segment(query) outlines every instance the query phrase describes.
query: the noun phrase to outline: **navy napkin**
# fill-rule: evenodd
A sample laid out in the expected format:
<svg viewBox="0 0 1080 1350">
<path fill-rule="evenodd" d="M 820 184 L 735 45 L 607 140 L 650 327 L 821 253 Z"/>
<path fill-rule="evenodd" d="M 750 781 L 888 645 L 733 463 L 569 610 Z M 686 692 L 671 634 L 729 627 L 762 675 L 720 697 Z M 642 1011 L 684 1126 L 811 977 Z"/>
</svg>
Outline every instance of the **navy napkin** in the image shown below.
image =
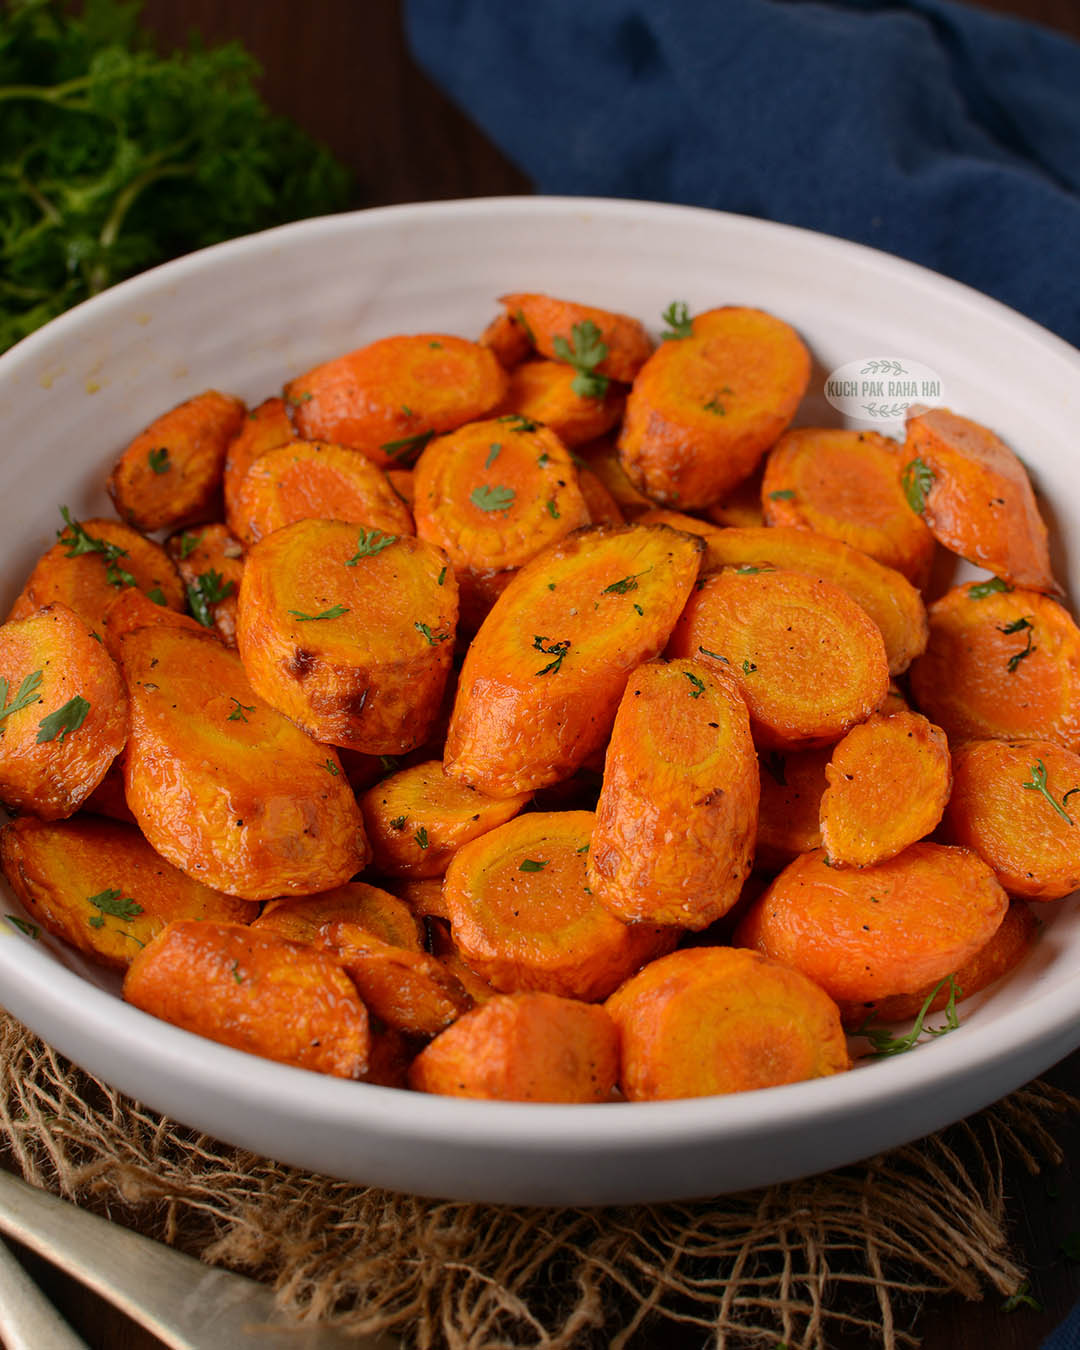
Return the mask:
<svg viewBox="0 0 1080 1350">
<path fill-rule="evenodd" d="M 545 193 L 643 198 L 709 206 L 804 226 L 869 244 L 927 265 L 988 292 L 1080 346 L 1080 45 L 1031 25 L 939 0 L 840 0 L 831 4 L 783 0 L 408 0 L 408 34 L 419 61 Z"/>
</svg>

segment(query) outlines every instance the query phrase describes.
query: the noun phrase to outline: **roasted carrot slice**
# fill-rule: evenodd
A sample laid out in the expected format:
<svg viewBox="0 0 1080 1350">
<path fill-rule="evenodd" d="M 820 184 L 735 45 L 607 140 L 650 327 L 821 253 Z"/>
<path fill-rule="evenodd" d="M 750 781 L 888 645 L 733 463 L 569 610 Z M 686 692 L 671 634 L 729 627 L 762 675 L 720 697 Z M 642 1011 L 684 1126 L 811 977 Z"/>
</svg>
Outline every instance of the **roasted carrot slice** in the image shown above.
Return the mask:
<svg viewBox="0 0 1080 1350">
<path fill-rule="evenodd" d="M 131 729 L 124 763 L 127 801 L 150 844 L 175 866 L 219 890 L 248 899 L 315 893 L 343 883 L 364 867 L 368 854 L 360 813 L 333 750 L 315 743 L 253 692 L 238 658 L 214 638 L 156 626 L 128 634 L 123 641 L 122 661 L 131 707 Z"/>
<path fill-rule="evenodd" d="M 925 1006 L 929 1013 L 941 1011 L 954 995 L 958 1002 L 981 991 L 1016 967 L 1035 943 L 1041 924 L 1024 900 L 1012 899 L 1001 924 L 987 943 L 957 969 L 951 981 L 947 978 L 933 982 L 912 994 L 903 994 L 874 1001 L 840 1004 L 844 1025 L 856 1031 L 870 1022 L 876 1024 L 902 1022 L 915 1018 Z"/>
<path fill-rule="evenodd" d="M 748 705 L 756 743 L 765 749 L 805 748 L 835 740 L 877 708 L 888 694 L 888 666 L 881 633 L 863 609 L 835 584 L 793 572 L 747 568 L 713 574 L 703 579 L 687 604 L 669 643 L 670 656 L 702 660 L 711 670 L 731 678 Z"/>
<path fill-rule="evenodd" d="M 445 1095 L 496 1100 L 583 1103 L 608 1101 L 614 1088 L 618 1065 L 618 1033 L 609 1015 L 600 1007 L 543 993 L 499 995 L 465 1015 L 421 1051 L 409 1069 L 409 1085 L 416 1090 Z"/>
<path fill-rule="evenodd" d="M 519 364 L 511 371 L 507 395 L 502 405 L 503 413 L 513 413 L 548 426 L 567 447 L 575 447 L 604 435 L 616 425 L 622 416 L 626 397 L 624 387 L 611 382 L 600 397 L 582 396 L 575 387 L 581 378 L 575 368 L 560 361 L 528 360 Z"/>
<path fill-rule="evenodd" d="M 763 464 L 721 499 L 706 508 L 705 513 L 711 522 L 720 526 L 744 528 L 761 528 L 764 523 L 761 495 L 763 472 Z"/>
<path fill-rule="evenodd" d="M 651 352 L 653 345 L 641 323 L 636 319 L 604 309 L 534 293 L 514 293 L 500 297 L 500 302 L 525 330 L 536 350 L 545 357 L 558 359 L 624 383 L 631 383 Z"/>
<path fill-rule="evenodd" d="M 388 945 L 419 953 L 423 950 L 420 924 L 405 903 L 385 890 L 362 882 L 353 882 L 317 894 L 279 899 L 268 903 L 254 925 L 257 930 L 273 932 L 294 942 L 322 945 L 322 931 L 333 922 L 346 921 L 364 929 L 374 938 Z"/>
<path fill-rule="evenodd" d="M 78 616 L 61 604 L 53 604 L 22 620 L 9 622 L 0 627 L 0 799 L 9 806 L 27 810 L 49 821 L 72 815 L 96 788 L 123 747 L 127 733 L 127 701 L 119 671 L 101 642 L 95 639 Z"/>
<path fill-rule="evenodd" d="M 1080 753 L 1080 631 L 1067 611 L 1052 599 L 1031 590 L 1010 589 L 1005 582 L 994 580 L 954 588 L 929 608 L 930 636 L 927 652 L 911 668 L 911 690 L 917 706 L 951 738 L 1052 740 Z"/>
<path fill-rule="evenodd" d="M 602 1000 L 643 963 L 674 946 L 676 930 L 620 922 L 591 895 L 586 878 L 586 852 L 595 818 L 591 812 L 527 813 L 464 845 L 452 859 L 444 883 L 444 896 L 455 942 L 468 965 L 502 992 L 538 990 L 590 1001 Z"/>
<path fill-rule="evenodd" d="M 398 875 L 426 878 L 441 877 L 458 847 L 514 817 L 530 799 L 527 793 L 499 800 L 445 776 L 440 759 L 409 766 L 385 778 L 360 799 L 375 868 L 389 876 Z"/>
<path fill-rule="evenodd" d="M 660 652 L 694 582 L 702 543 L 696 538 L 660 527 L 592 527 L 578 531 L 526 565 L 504 590 L 470 647 L 465 660 L 447 736 L 444 765 L 449 775 L 495 796 L 510 796 L 569 778 L 606 740 L 630 672 Z"/>
<path fill-rule="evenodd" d="M 517 569 L 548 546 L 591 520 L 570 456 L 554 432 L 529 420 L 512 415 L 473 423 L 432 443 L 422 455 L 416 469 L 416 530 L 419 537 L 444 549 L 452 562 L 461 590 L 465 626 L 475 629 Z"/>
<path fill-rule="evenodd" d="M 938 826 L 953 784 L 949 748 L 945 733 L 916 712 L 903 711 L 887 715 L 876 714 L 851 730 L 835 747 L 826 771 L 828 786 L 820 802 L 821 839 L 826 852 L 834 864 L 862 867 L 884 861 L 931 833 Z"/>
<path fill-rule="evenodd" d="M 124 1000 L 154 1016 L 215 1041 L 269 1059 L 344 1078 L 359 1079 L 367 1071 L 370 1041 L 369 1016 L 352 983 L 331 956 L 246 926 L 213 922 L 183 921 L 171 924 L 134 959 L 124 982 Z"/>
<path fill-rule="evenodd" d="M 577 448 L 576 453 L 581 463 L 597 477 L 613 499 L 626 520 L 633 520 L 646 511 L 653 509 L 655 504 L 631 483 L 620 463 L 614 447 L 609 439 L 603 438 Z"/>
<path fill-rule="evenodd" d="M 821 833 L 819 820 L 820 802 L 827 785 L 825 771 L 833 750 L 832 745 L 815 749 L 783 752 L 776 750 L 763 751 L 760 756 L 760 790 L 757 843 L 754 865 L 767 871 L 779 870 L 799 854 L 821 847 Z"/>
<path fill-rule="evenodd" d="M 160 605 L 136 589 L 128 587 L 117 592 L 106 613 L 100 636 L 107 650 L 114 660 L 119 661 L 122 640 L 126 633 L 145 627 L 161 625 L 175 627 L 198 633 L 207 631 L 195 619 L 167 606 Z"/>
<path fill-rule="evenodd" d="M 611 492 L 598 475 L 592 469 L 578 466 L 578 481 L 592 524 L 619 525 L 625 523 L 625 516 Z"/>
<path fill-rule="evenodd" d="M 134 586 L 159 603 L 181 611 L 184 607 L 184 590 L 177 571 L 161 547 L 118 520 L 92 519 L 78 523 L 64 507 L 65 528 L 59 532 L 58 542 L 39 559 L 8 618 L 25 618 L 42 607 L 58 601 L 79 615 L 91 630 L 100 632 L 106 613 L 121 588 Z"/>
<path fill-rule="evenodd" d="M 228 646 L 235 647 L 238 594 L 244 566 L 242 545 L 224 524 L 212 523 L 194 531 L 173 536 L 167 543 L 167 551 L 176 564 L 186 588 L 189 606 L 198 623 L 205 627 L 212 627 Z"/>
<path fill-rule="evenodd" d="M 840 540 L 901 573 L 915 586 L 923 589 L 929 579 L 935 540 L 923 520 L 909 509 L 899 478 L 905 452 L 897 443 L 877 433 L 835 428 L 800 428 L 786 432 L 767 455 L 761 500 L 766 524 L 811 530 Z"/>
<path fill-rule="evenodd" d="M 411 535 L 393 536 L 341 522 L 306 520 L 274 532 L 252 548 L 246 560 L 238 614 L 237 644 L 252 685 L 266 700 L 319 740 L 372 754 L 399 754 L 424 743 L 437 718 L 451 660 L 457 617 L 457 584 L 443 552 Z"/>
<path fill-rule="evenodd" d="M 697 947 L 677 951 L 654 962 L 625 983 L 605 1004 L 619 1029 L 621 1046 L 620 1087 L 631 1101 L 681 1098 L 739 1092 L 831 1075 L 851 1066 L 837 1008 L 825 993 L 799 972 L 750 952 L 726 947 Z"/>
<path fill-rule="evenodd" d="M 158 855 L 134 826 L 88 816 L 48 823 L 24 816 L 0 830 L 0 865 L 13 890 L 33 919 L 101 964 L 125 970 L 137 952 L 171 922 L 182 919 L 248 923 L 259 913 L 255 904 L 221 894 L 182 873 Z"/>
<path fill-rule="evenodd" d="M 971 850 L 920 842 L 885 862 L 861 869 L 834 869 L 820 850 L 802 855 L 783 870 L 740 925 L 735 940 L 802 971 L 839 1002 L 862 1002 L 918 991 L 954 972 L 992 937 L 1005 915 L 1009 899 L 988 866 Z"/>
<path fill-rule="evenodd" d="M 241 400 L 210 389 L 159 416 L 131 442 L 112 471 L 106 486 L 120 516 L 136 528 L 149 532 L 205 518 L 220 509 L 220 496 L 227 447 L 242 426 L 246 410 Z"/>
<path fill-rule="evenodd" d="M 432 953 L 448 972 L 456 978 L 476 1005 L 481 1005 L 500 995 L 490 983 L 478 974 L 465 962 L 452 938 L 449 920 L 443 915 L 432 915 L 425 920 Z M 413 882 L 412 887 L 431 886 L 433 882 Z"/>
<path fill-rule="evenodd" d="M 1061 593 L 1051 571 L 1047 535 L 1026 470 L 1011 449 L 986 427 L 941 408 L 908 413 L 907 438 L 903 454 L 903 481 L 911 507 L 922 515 L 933 534 L 945 547 L 1015 585 L 1039 591 Z"/>
<path fill-rule="evenodd" d="M 811 358 L 795 330 L 781 320 L 755 308 L 725 307 L 704 312 L 693 320 L 691 335 L 663 343 L 642 369 L 629 396 L 618 444 L 620 461 L 633 484 L 657 502 L 683 509 L 702 507 L 723 499 L 753 472 L 763 454 L 788 426 L 807 387 Z"/>
<path fill-rule="evenodd" d="M 445 433 L 487 414 L 500 403 L 506 392 L 507 376 L 491 350 L 453 335 L 429 334 L 388 337 L 323 364 L 287 384 L 285 393 L 298 434 L 305 439 L 331 442 L 363 451 L 380 467 L 406 467 L 434 434 Z"/>
<path fill-rule="evenodd" d="M 434 878 L 389 877 L 383 882 L 391 892 L 404 902 L 413 914 L 424 919 L 432 917 L 446 919 L 446 908 L 443 898 L 443 877 Z"/>
<path fill-rule="evenodd" d="M 236 493 L 252 464 L 264 453 L 294 440 L 296 436 L 283 398 L 274 397 L 264 401 L 248 413 L 236 434 L 227 447 L 224 474 L 224 498 L 226 519 L 233 520 L 236 510 Z"/>
<path fill-rule="evenodd" d="M 702 574 L 728 565 L 738 568 L 773 566 L 837 584 L 866 611 L 883 635 L 891 675 L 902 674 L 926 648 L 928 629 L 926 612 L 920 593 L 904 577 L 840 541 L 808 531 L 784 527 L 764 528 L 720 528 L 698 520 L 693 528 L 691 518 L 677 513 L 654 511 L 640 517 L 641 523 L 662 523 L 701 535 L 707 547 L 702 565 Z"/>
<path fill-rule="evenodd" d="M 696 661 L 650 662 L 636 669 L 620 703 L 607 751 L 604 775 L 588 857 L 587 878 L 597 899 L 619 918 L 702 930 L 733 907 L 751 867 L 757 822 L 758 769 L 746 706 L 730 681 Z"/>
<path fill-rule="evenodd" d="M 410 512 L 381 470 L 366 455 L 354 449 L 316 441 L 292 441 L 264 453 L 252 465 L 235 491 L 230 527 L 248 547 L 272 532 L 301 519 L 339 519 L 398 535 L 414 533 Z"/>
<path fill-rule="evenodd" d="M 532 341 L 522 325 L 513 315 L 505 312 L 496 316 L 489 324 L 479 338 L 479 344 L 492 350 L 500 363 L 505 369 L 509 370 L 528 357 L 533 350 Z"/>
<path fill-rule="evenodd" d="M 1054 900 L 1080 887 L 1080 756 L 1051 741 L 985 741 L 974 741 L 958 746 L 954 753 L 955 782 L 946 813 L 947 837 L 976 851 L 1010 894 L 1038 900 Z"/>
</svg>

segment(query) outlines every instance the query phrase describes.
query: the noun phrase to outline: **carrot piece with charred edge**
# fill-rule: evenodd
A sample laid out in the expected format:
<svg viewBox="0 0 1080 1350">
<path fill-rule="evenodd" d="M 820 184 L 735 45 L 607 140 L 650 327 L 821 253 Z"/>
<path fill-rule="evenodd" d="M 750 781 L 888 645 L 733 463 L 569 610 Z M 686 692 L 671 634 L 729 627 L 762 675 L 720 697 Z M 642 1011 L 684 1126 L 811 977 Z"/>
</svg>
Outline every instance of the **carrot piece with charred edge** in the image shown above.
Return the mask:
<svg viewBox="0 0 1080 1350">
<path fill-rule="evenodd" d="M 653 350 L 653 344 L 642 324 L 634 318 L 604 309 L 534 293 L 512 293 L 498 299 L 524 328 L 537 352 L 550 359 L 564 359 L 560 339 L 577 352 L 575 329 L 590 323 L 598 330 L 598 340 L 608 349 L 594 367 L 597 373 L 623 383 L 631 383 Z"/>
<path fill-rule="evenodd" d="M 663 343 L 642 368 L 630 393 L 618 442 L 619 459 L 631 482 L 655 501 L 683 509 L 703 507 L 722 500 L 753 472 L 764 453 L 788 426 L 805 392 L 810 374 L 810 354 L 793 328 L 771 314 L 753 308 L 723 307 L 696 316 L 689 337 Z"/>
<path fill-rule="evenodd" d="M 820 803 L 821 843 L 834 864 L 863 867 L 884 861 L 931 833 L 940 821 L 952 787 L 950 751 L 945 733 L 916 712 L 902 711 L 886 715 L 874 714 L 836 743 L 825 771 L 828 785 Z"/>
<path fill-rule="evenodd" d="M 475 422 L 433 442 L 422 454 L 415 472 L 417 536 L 445 550 L 458 576 L 465 627 L 476 628 L 517 569 L 573 530 L 591 522 L 571 458 L 557 436 L 546 427 L 511 417 Z"/>
<path fill-rule="evenodd" d="M 528 357 L 532 352 L 533 348 L 530 336 L 513 314 L 503 312 L 496 316 L 488 325 L 479 338 L 479 344 L 492 350 L 499 362 L 506 370 L 510 370 Z"/>
<path fill-rule="evenodd" d="M 338 959 L 370 1011 L 389 1027 L 416 1036 L 435 1036 L 472 1006 L 472 1000 L 458 979 L 433 956 L 388 944 L 350 920 L 336 920 L 326 925 L 319 936 L 323 947 Z"/>
<path fill-rule="evenodd" d="M 599 479 L 613 499 L 627 521 L 633 520 L 654 507 L 654 503 L 631 483 L 619 461 L 613 445 L 608 439 L 602 438 L 589 444 L 577 447 L 575 452 L 580 462 Z"/>
<path fill-rule="evenodd" d="M 123 748 L 127 735 L 128 707 L 120 672 L 100 641 L 96 640 L 79 617 L 62 604 L 51 604 L 27 618 L 0 625 L 0 801 L 50 821 L 71 815 L 87 800 Z"/>
<path fill-rule="evenodd" d="M 384 472 L 387 479 L 396 494 L 411 512 L 415 499 L 415 480 L 413 471 L 409 469 L 389 469 Z"/>
<path fill-rule="evenodd" d="M 300 520 L 315 519 L 341 520 L 398 535 L 415 533 L 410 512 L 379 467 L 366 455 L 354 449 L 318 441 L 292 441 L 264 453 L 252 465 L 236 490 L 230 526 L 248 548 L 280 528 Z"/>
<path fill-rule="evenodd" d="M 171 924 L 135 957 L 124 981 L 124 1000 L 160 1019 L 220 1043 L 265 1058 L 340 1077 L 358 1080 L 367 1072 L 370 1046 L 369 1015 L 352 982 L 330 955 L 245 926 L 215 922 L 181 921 Z"/>
<path fill-rule="evenodd" d="M 527 360 L 516 366 L 510 373 L 508 391 L 500 409 L 501 413 L 515 413 L 549 427 L 566 447 L 574 448 L 602 436 L 616 426 L 622 416 L 626 397 L 625 388 L 611 382 L 601 397 L 584 397 L 573 388 L 578 376 L 574 368 L 560 361 L 542 360 Z"/>
<path fill-rule="evenodd" d="M 284 400 L 276 396 L 264 401 L 248 413 L 227 449 L 224 472 L 224 500 L 226 520 L 231 522 L 235 516 L 237 491 L 252 464 L 266 452 L 297 439 Z"/>
<path fill-rule="evenodd" d="M 944 816 L 948 839 L 975 850 L 1010 894 L 1040 901 L 1059 899 L 1080 887 L 1080 755 L 1049 741 L 1010 741 L 988 740 L 960 744 L 954 751 L 954 787 Z"/>
<path fill-rule="evenodd" d="M 591 895 L 586 878 L 586 851 L 596 818 L 590 811 L 527 813 L 462 846 L 450 863 L 444 883 L 444 897 L 455 942 L 465 962 L 501 992 L 541 991 L 589 1001 L 602 1000 L 646 961 L 672 948 L 677 930 L 645 924 L 624 925 Z"/>
<path fill-rule="evenodd" d="M 780 874 L 742 922 L 734 940 L 802 971 L 839 1002 L 861 1002 L 915 992 L 952 973 L 989 941 L 1004 917 L 1009 899 L 989 868 L 969 849 L 920 842 L 882 863 L 862 869 L 833 869 L 821 849 L 799 856 Z"/>
<path fill-rule="evenodd" d="M 752 952 L 726 947 L 698 947 L 682 949 L 650 964 L 622 986 L 605 1005 L 619 1029 L 621 1046 L 620 1087 L 631 1101 L 670 1099 L 734 1093 L 830 1075 L 851 1067 L 837 1007 L 823 991 L 798 971 Z"/>
<path fill-rule="evenodd" d="M 360 813 L 332 749 L 315 743 L 253 692 L 238 657 L 214 638 L 163 626 L 138 630 L 124 637 L 121 658 L 130 701 L 130 732 L 125 759 L 126 798 L 139 825 L 155 850 L 183 871 L 228 894 L 259 900 L 290 894 L 312 894 L 344 883 L 364 866 L 369 856 Z"/>
<path fill-rule="evenodd" d="M 597 899 L 623 922 L 643 921 L 702 930 L 733 906 L 751 869 L 757 824 L 758 768 L 746 706 L 730 681 L 696 661 L 650 662 L 636 669 L 620 703 L 606 755 L 603 783 L 588 854 L 587 879 Z"/>
<path fill-rule="evenodd" d="M 443 764 L 448 774 L 493 796 L 511 796 L 569 778 L 606 740 L 630 672 L 659 654 L 695 582 L 702 541 L 662 527 L 591 527 L 575 532 L 521 569 L 497 601 L 466 654 L 447 737 Z"/>
<path fill-rule="evenodd" d="M 456 336 L 428 333 L 384 338 L 318 366 L 286 385 L 285 395 L 298 435 L 305 439 L 331 442 L 365 452 L 379 467 L 407 467 L 433 434 L 442 434 L 486 415 L 500 403 L 506 392 L 507 376 L 491 350 Z"/>
<path fill-rule="evenodd" d="M 929 608 L 929 641 L 926 653 L 914 663 L 909 680 L 915 704 L 952 739 L 1051 740 L 1080 753 L 1080 630 L 1068 612 L 1055 601 L 1035 591 L 996 589 L 993 583 L 973 583 L 952 589 Z"/>
<path fill-rule="evenodd" d="M 366 792 L 360 800 L 366 831 L 373 850 L 373 866 L 384 874 L 428 878 L 442 877 L 457 848 L 514 817 L 530 800 L 527 792 L 510 798 L 494 799 L 445 775 L 440 759 L 413 765 L 394 773 Z"/>
<path fill-rule="evenodd" d="M 165 548 L 176 564 L 186 587 L 190 604 L 199 624 L 204 627 L 203 618 L 209 618 L 215 631 L 227 646 L 235 647 L 238 595 L 244 568 L 243 546 L 224 524 L 212 523 L 190 533 L 184 532 L 169 539 Z"/>
<path fill-rule="evenodd" d="M 451 1096 L 510 1101 L 593 1103 L 609 1100 L 614 1087 L 618 1068 L 618 1034 L 613 1021 L 601 1007 L 542 993 L 499 995 L 465 1015 L 421 1051 L 409 1069 L 409 1086 L 419 1091 Z"/>
<path fill-rule="evenodd" d="M 372 754 L 400 754 L 424 743 L 439 716 L 454 645 L 458 607 L 457 584 L 445 554 L 413 536 L 386 535 L 341 522 L 305 520 L 278 530 L 255 545 L 247 556 L 239 600 L 237 641 L 247 674 L 259 695 L 320 741 Z"/>
<path fill-rule="evenodd" d="M 883 702 L 889 688 L 888 665 L 880 632 L 863 609 L 836 585 L 790 571 L 725 571 L 705 577 L 688 602 L 672 634 L 668 649 L 670 657 L 700 659 L 714 672 L 731 679 L 748 705 L 756 744 L 765 749 L 808 748 L 838 739 L 854 724 L 863 720 Z"/>
<path fill-rule="evenodd" d="M 952 982 L 933 981 L 914 993 L 858 1003 L 839 1004 L 844 1025 L 854 1032 L 870 1021 L 877 1024 L 909 1021 L 917 1016 L 936 987 L 940 985 L 927 1010 L 931 1013 L 942 1010 L 954 994 L 958 1002 L 973 996 L 1015 968 L 1031 948 L 1039 932 L 1040 922 L 1024 900 L 1012 899 L 1001 924 L 987 943 L 957 969 Z"/>
<path fill-rule="evenodd" d="M 271 931 L 292 941 L 320 945 L 322 931 L 327 925 L 339 921 L 347 921 L 362 927 L 375 938 L 389 945 L 418 953 L 422 951 L 420 924 L 407 905 L 394 895 L 378 887 L 361 882 L 352 882 L 317 894 L 279 899 L 269 902 L 252 925 L 260 931 Z"/>
<path fill-rule="evenodd" d="M 158 626 L 170 626 L 197 633 L 207 633 L 206 629 L 193 618 L 176 610 L 158 604 L 140 591 L 129 587 L 118 592 L 106 613 L 100 636 L 109 654 L 119 663 L 122 640 L 127 633 L 143 627 Z"/>
<path fill-rule="evenodd" d="M 923 520 L 910 510 L 899 477 L 905 458 L 903 447 L 878 433 L 836 428 L 800 428 L 786 432 L 767 455 L 760 499 L 766 525 L 806 529 L 840 540 L 901 573 L 917 588 L 923 589 L 928 582 L 936 542 Z"/>
<path fill-rule="evenodd" d="M 701 535 L 706 545 L 702 574 L 724 567 L 771 567 L 794 571 L 838 585 L 867 612 L 883 635 L 891 675 L 900 675 L 925 650 L 928 636 L 927 612 L 918 590 L 900 574 L 841 542 L 809 531 L 780 526 L 768 528 L 721 528 L 699 520 L 693 529 L 692 518 L 675 512 L 653 511 L 640 516 L 640 523 L 662 523 Z"/>
<path fill-rule="evenodd" d="M 591 524 L 598 525 L 620 525 L 625 523 L 625 516 L 611 492 L 598 475 L 591 469 L 584 467 L 578 467 L 578 483 L 585 501 Z"/>
<path fill-rule="evenodd" d="M 25 815 L 0 830 L 0 866 L 26 911 L 49 932 L 66 940 L 99 964 L 125 970 L 136 953 L 171 922 L 181 919 L 250 923 L 258 914 L 258 905 L 219 893 L 187 876 L 158 855 L 134 826 L 88 816 L 48 823 Z"/>
<path fill-rule="evenodd" d="M 764 466 L 762 465 L 721 499 L 705 508 L 705 514 L 713 524 L 726 527 L 759 528 L 764 525 L 764 517 L 762 509 L 761 490 Z"/>
<path fill-rule="evenodd" d="M 58 542 L 39 559 L 9 614 L 9 619 L 25 618 L 45 605 L 59 602 L 78 614 L 92 631 L 100 632 L 106 613 L 120 589 L 132 585 L 154 598 L 160 596 L 166 606 L 183 611 L 186 602 L 179 574 L 161 546 L 119 521 L 95 518 L 69 525 L 59 532 Z"/>
<path fill-rule="evenodd" d="M 914 407 L 908 411 L 907 438 L 901 458 L 902 476 L 911 507 L 920 513 L 933 534 L 945 547 L 1015 585 L 1043 592 L 1062 594 L 1051 572 L 1047 533 L 1025 468 L 1014 452 L 989 429 L 943 408 L 918 411 Z"/>
<path fill-rule="evenodd" d="M 832 745 L 810 750 L 763 751 L 760 756 L 760 791 L 755 866 L 768 871 L 779 871 L 797 855 L 822 846 L 819 818 L 820 802 L 827 785 L 825 771 L 833 751 Z"/>
<path fill-rule="evenodd" d="M 120 517 L 145 532 L 174 528 L 218 512 L 227 448 L 242 426 L 247 409 L 241 400 L 209 389 L 158 417 L 130 443 L 113 469 L 106 486 Z"/>
</svg>

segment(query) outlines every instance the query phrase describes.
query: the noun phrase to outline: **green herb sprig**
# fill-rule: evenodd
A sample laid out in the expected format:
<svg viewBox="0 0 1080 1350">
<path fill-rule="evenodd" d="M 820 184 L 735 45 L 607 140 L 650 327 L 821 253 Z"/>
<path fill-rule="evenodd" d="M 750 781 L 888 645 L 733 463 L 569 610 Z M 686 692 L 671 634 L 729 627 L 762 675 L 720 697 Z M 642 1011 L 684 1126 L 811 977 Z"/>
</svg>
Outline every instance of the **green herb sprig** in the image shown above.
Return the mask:
<svg viewBox="0 0 1080 1350">
<path fill-rule="evenodd" d="M 225 580 L 220 572 L 212 568 L 206 572 L 199 574 L 195 582 L 186 587 L 187 600 L 192 613 L 199 623 L 208 628 L 214 627 L 214 620 L 209 607 L 219 603 L 230 595 L 235 588 L 234 582 Z"/>
<path fill-rule="evenodd" d="M 688 303 L 680 301 L 673 301 L 662 313 L 662 318 L 667 327 L 660 335 L 662 340 L 667 341 L 681 340 L 692 336 L 692 321 L 690 317 Z"/>
<path fill-rule="evenodd" d="M 587 319 L 572 326 L 570 341 L 560 335 L 553 338 L 552 345 L 557 358 L 573 367 L 577 373 L 571 385 L 573 392 L 582 398 L 602 398 L 607 393 L 609 378 L 598 372 L 597 367 L 607 358 L 609 350 L 598 327 L 592 320 Z"/>
<path fill-rule="evenodd" d="M 924 1001 L 913 1023 L 911 1030 L 902 1037 L 896 1037 L 886 1028 L 878 1028 L 865 1024 L 856 1032 L 870 1040 L 874 1058 L 885 1058 L 909 1051 L 925 1036 L 938 1037 L 958 1028 L 960 1024 L 956 1008 L 957 999 L 962 996 L 962 991 L 956 983 L 955 975 L 950 974 L 936 984 Z M 944 1009 L 946 1024 L 937 1028 L 925 1026 L 925 1020 L 937 995 L 947 984 L 949 988 L 949 997 Z"/>
</svg>

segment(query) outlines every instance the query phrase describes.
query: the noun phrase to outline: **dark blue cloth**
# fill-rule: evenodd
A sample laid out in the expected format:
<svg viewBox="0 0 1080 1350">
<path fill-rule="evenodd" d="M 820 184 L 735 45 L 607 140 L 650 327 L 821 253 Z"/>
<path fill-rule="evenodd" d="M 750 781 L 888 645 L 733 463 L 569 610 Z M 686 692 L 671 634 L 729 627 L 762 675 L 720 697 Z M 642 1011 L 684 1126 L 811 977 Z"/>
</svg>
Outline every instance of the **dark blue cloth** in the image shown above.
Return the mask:
<svg viewBox="0 0 1080 1350">
<path fill-rule="evenodd" d="M 1073 1309 L 1070 1315 L 1043 1343 L 1039 1350 L 1080 1350 L 1080 1302 Z"/>
<path fill-rule="evenodd" d="M 408 0 L 408 33 L 418 60 L 545 193 L 645 198 L 709 206 L 782 221 L 861 241 L 925 264 L 988 292 L 1080 346 L 1080 45 L 1033 26 L 939 0 L 844 0 L 831 4 L 776 0 Z"/>
</svg>

